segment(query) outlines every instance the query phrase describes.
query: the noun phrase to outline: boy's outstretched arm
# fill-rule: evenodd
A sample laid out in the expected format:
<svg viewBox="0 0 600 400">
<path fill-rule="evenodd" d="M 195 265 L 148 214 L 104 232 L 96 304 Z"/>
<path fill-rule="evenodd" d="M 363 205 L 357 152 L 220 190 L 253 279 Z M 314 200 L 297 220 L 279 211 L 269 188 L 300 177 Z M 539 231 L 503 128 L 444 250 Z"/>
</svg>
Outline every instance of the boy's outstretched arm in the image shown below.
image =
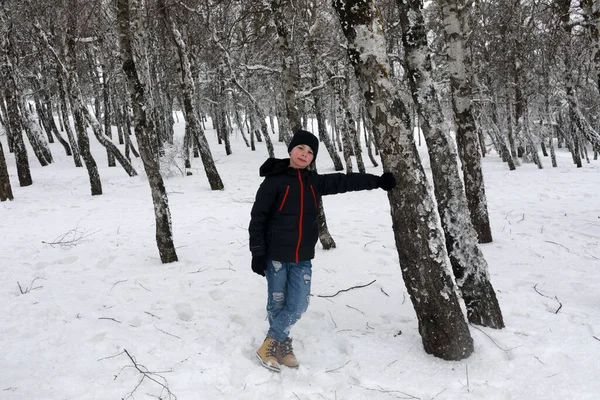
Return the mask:
<svg viewBox="0 0 600 400">
<path fill-rule="evenodd" d="M 394 188 L 396 184 L 394 176 L 390 172 L 386 172 L 379 176 L 371 174 L 351 173 L 345 174 L 339 173 L 319 175 L 319 190 L 322 195 L 330 195 L 352 191 L 369 190 L 380 188 L 386 190 L 390 190 Z"/>
</svg>

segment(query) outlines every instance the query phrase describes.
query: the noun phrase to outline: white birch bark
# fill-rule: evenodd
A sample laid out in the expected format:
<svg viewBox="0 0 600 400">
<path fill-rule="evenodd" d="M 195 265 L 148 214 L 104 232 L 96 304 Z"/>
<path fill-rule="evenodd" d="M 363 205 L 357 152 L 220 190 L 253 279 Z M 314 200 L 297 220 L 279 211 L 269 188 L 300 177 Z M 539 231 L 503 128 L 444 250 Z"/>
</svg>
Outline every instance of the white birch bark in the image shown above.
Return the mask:
<svg viewBox="0 0 600 400">
<path fill-rule="evenodd" d="M 140 153 L 149 182 L 154 207 L 156 227 L 156 241 L 162 263 L 170 263 L 178 260 L 173 241 L 171 219 L 166 190 L 160 171 L 158 160 L 158 149 L 152 145 L 156 142 L 156 135 L 155 126 L 150 115 L 145 95 L 145 85 L 139 78 L 134 59 L 132 44 L 134 43 L 133 36 L 143 34 L 133 29 L 139 25 L 131 24 L 130 1 L 126 0 L 117 0 L 117 20 L 119 36 L 120 51 L 123 63 L 123 70 L 127 79 L 127 84 L 131 99 L 135 119 L 134 130 L 139 146 Z M 131 8 L 135 9 L 140 6 L 138 0 L 133 0 Z"/>
<path fill-rule="evenodd" d="M 452 98 L 452 104 L 455 120 L 458 150 L 462 165 L 465 188 L 471 219 L 480 243 L 488 243 L 492 241 L 492 237 L 489 219 L 477 133 L 471 108 L 472 104 L 470 83 L 467 79 L 470 66 L 470 54 L 464 43 L 464 36 L 468 29 L 468 6 L 466 0 L 437 0 L 442 7 L 446 40 L 447 52 Z"/>
<path fill-rule="evenodd" d="M 393 227 L 402 273 L 419 322 L 419 329 L 426 352 L 447 360 L 459 360 L 468 357 L 473 352 L 473 342 L 459 304 L 455 286 L 450 273 L 450 264 L 439 217 L 424 170 L 419 158 L 413 135 L 407 128 L 405 110 L 395 87 L 389 79 L 389 65 L 382 25 L 372 0 L 334 0 L 333 4 L 339 16 L 342 29 L 348 41 L 348 55 L 355 70 L 361 91 L 364 96 L 368 115 L 373 122 L 373 129 L 379 140 L 384 170 L 393 173 L 397 181 L 397 187 L 388 193 L 390 203 Z"/>
<path fill-rule="evenodd" d="M 421 127 L 426 141 L 432 172 L 437 205 L 446 239 L 446 246 L 456 281 L 466 305 L 468 320 L 472 323 L 495 328 L 503 328 L 504 324 L 499 305 L 489 276 L 487 263 L 478 245 L 477 234 L 470 220 L 468 205 L 458 167 L 458 157 L 454 141 L 449 135 L 431 75 L 432 68 L 431 57 L 428 48 L 426 29 L 422 12 L 423 0 L 396 0 L 399 8 L 406 67 L 411 91 L 421 122 Z"/>
</svg>

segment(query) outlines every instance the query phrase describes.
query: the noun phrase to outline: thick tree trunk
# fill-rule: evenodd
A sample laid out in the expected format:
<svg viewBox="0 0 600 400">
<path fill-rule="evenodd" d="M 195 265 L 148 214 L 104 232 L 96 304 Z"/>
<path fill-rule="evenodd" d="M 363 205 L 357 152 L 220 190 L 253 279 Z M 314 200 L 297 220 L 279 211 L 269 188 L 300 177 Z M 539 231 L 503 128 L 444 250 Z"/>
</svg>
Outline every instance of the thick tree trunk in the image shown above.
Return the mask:
<svg viewBox="0 0 600 400">
<path fill-rule="evenodd" d="M 348 54 L 356 73 L 361 91 L 364 95 L 369 118 L 373 121 L 374 133 L 378 134 L 384 170 L 392 172 L 397 180 L 397 187 L 388 193 L 390 203 L 393 226 L 402 273 L 419 322 L 419 329 L 426 352 L 447 360 L 459 360 L 468 357 L 473 352 L 473 342 L 466 322 L 461 310 L 452 277 L 442 229 L 434 201 L 431 195 L 423 167 L 419 159 L 414 137 L 405 124 L 405 108 L 388 75 L 389 67 L 382 26 L 372 0 L 334 0 L 333 5 L 339 15 L 342 29 L 348 41 Z"/>
<path fill-rule="evenodd" d="M 21 111 L 22 124 L 35 155 L 42 166 L 46 166 L 53 162 L 53 158 L 47 143 L 41 131 L 39 122 L 34 114 L 28 110 L 25 104 L 22 102 Z M 22 95 L 18 97 L 22 97 Z"/>
<path fill-rule="evenodd" d="M 405 64 L 411 92 L 420 118 L 422 131 L 426 141 L 430 160 L 438 209 L 446 239 L 446 246 L 456 281 L 466 305 L 468 320 L 472 323 L 499 329 L 504 327 L 503 317 L 489 276 L 487 263 L 477 243 L 477 234 L 471 223 L 465 194 L 458 167 L 458 158 L 454 142 L 448 133 L 441 108 L 431 76 L 432 67 L 430 54 L 428 49 L 426 28 L 422 12 L 423 0 L 397 0 L 400 11 L 400 22 L 405 53 Z"/>
<path fill-rule="evenodd" d="M 9 177 L 8 172 L 6 161 L 2 144 L 0 141 L 0 201 L 12 200 L 14 199 Z"/>
<path fill-rule="evenodd" d="M 457 129 L 456 135 L 459 155 L 461 160 L 466 194 L 472 223 L 477 232 L 480 243 L 488 243 L 492 241 L 481 161 L 474 119 L 472 113 L 471 87 L 467 79 L 467 70 L 470 66 L 470 56 L 467 49 L 464 45 L 464 33 L 468 32 L 467 17 L 469 9 L 466 5 L 464 0 L 443 0 L 439 2 L 442 6 L 447 45 L 447 51 L 452 99 L 452 106 Z"/>
<path fill-rule="evenodd" d="M 7 137 L 8 149 L 9 153 L 13 153 L 13 143 L 11 130 L 11 126 L 8 119 L 8 114 L 6 106 L 2 92 L 0 92 L 0 112 L 3 116 L 2 123 L 5 129 Z M 0 71 L 0 77 L 2 74 Z"/>
<path fill-rule="evenodd" d="M 181 70 L 181 83 L 186 122 L 186 133 L 192 137 L 198 146 L 203 164 L 210 186 L 212 190 L 223 190 L 224 186 L 217 169 L 204 133 L 200 124 L 196 106 L 194 102 L 196 97 L 190 63 L 185 43 L 177 27 L 172 19 L 169 15 L 164 0 L 160 0 L 161 7 L 163 11 L 165 20 L 170 30 L 171 37 L 177 48 Z M 134 86 L 130 86 L 130 91 L 134 94 L 132 90 Z"/>
<path fill-rule="evenodd" d="M 167 194 L 160 171 L 155 143 L 157 134 L 152 121 L 147 112 L 147 102 L 145 96 L 145 87 L 139 78 L 134 59 L 132 45 L 134 41 L 133 36 L 141 33 L 132 31 L 130 16 L 130 0 L 117 0 L 117 21 L 119 32 L 120 51 L 123 63 L 123 70 L 126 76 L 135 118 L 135 134 L 139 145 L 141 156 L 148 179 L 151 190 L 155 213 L 156 229 L 156 239 L 161 261 L 166 264 L 178 260 L 173 241 L 171 219 Z M 134 5 L 139 6 L 137 2 L 133 0 Z"/>
</svg>

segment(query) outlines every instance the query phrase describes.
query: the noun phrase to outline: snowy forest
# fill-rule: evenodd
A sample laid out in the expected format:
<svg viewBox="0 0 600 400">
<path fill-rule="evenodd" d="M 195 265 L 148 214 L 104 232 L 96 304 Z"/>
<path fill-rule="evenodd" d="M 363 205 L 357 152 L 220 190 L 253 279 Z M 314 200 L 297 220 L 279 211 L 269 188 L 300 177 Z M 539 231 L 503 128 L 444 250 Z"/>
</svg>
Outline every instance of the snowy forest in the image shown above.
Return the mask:
<svg viewBox="0 0 600 400">
<path fill-rule="evenodd" d="M 508 174 L 533 165 L 538 170 L 559 168 L 562 160 L 582 169 L 598 163 L 600 132 L 600 4 L 593 0 L 432 0 L 5 0 L 0 7 L 0 201 L 20 202 L 14 188 L 36 187 L 36 166 L 50 168 L 58 157 L 68 157 L 74 169 L 86 170 L 86 191 L 93 196 L 103 195 L 105 188 L 102 171 L 113 167 L 126 177 L 147 176 L 153 208 L 153 227 L 160 260 L 165 266 L 179 260 L 166 181 L 174 174 L 189 180 L 201 175 L 199 182 L 212 192 L 230 190 L 221 173 L 228 158 L 215 160 L 215 146 L 222 147 L 226 157 L 260 152 L 273 158 L 278 144 L 288 144 L 294 131 L 303 128 L 317 135 L 336 172 L 362 172 L 378 167 L 394 174 L 399 185 L 387 194 L 396 256 L 418 323 L 418 334 L 425 352 L 443 360 L 465 360 L 475 351 L 470 325 L 499 331 L 506 325 L 481 246 L 493 242 L 482 161 L 497 156 Z M 319 205 L 319 239 L 324 250 L 337 247 L 327 225 L 328 206 Z M 172 398 L 167 384 L 162 385 L 161 398 Z M 429 162 L 425 167 L 420 149 L 425 147 Z M 94 156 L 93 149 L 102 148 L 103 157 Z"/>
</svg>

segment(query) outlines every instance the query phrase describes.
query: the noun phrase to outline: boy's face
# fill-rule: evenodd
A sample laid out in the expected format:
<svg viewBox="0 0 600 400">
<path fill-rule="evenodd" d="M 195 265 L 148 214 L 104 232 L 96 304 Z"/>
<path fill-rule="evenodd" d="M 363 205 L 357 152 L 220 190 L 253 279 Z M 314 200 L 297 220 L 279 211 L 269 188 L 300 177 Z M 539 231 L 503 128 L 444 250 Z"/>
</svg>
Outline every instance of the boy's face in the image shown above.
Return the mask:
<svg viewBox="0 0 600 400">
<path fill-rule="evenodd" d="M 313 150 L 307 145 L 301 144 L 294 147 L 290 153 L 290 167 L 297 169 L 303 169 L 310 165 L 314 158 Z"/>
</svg>

